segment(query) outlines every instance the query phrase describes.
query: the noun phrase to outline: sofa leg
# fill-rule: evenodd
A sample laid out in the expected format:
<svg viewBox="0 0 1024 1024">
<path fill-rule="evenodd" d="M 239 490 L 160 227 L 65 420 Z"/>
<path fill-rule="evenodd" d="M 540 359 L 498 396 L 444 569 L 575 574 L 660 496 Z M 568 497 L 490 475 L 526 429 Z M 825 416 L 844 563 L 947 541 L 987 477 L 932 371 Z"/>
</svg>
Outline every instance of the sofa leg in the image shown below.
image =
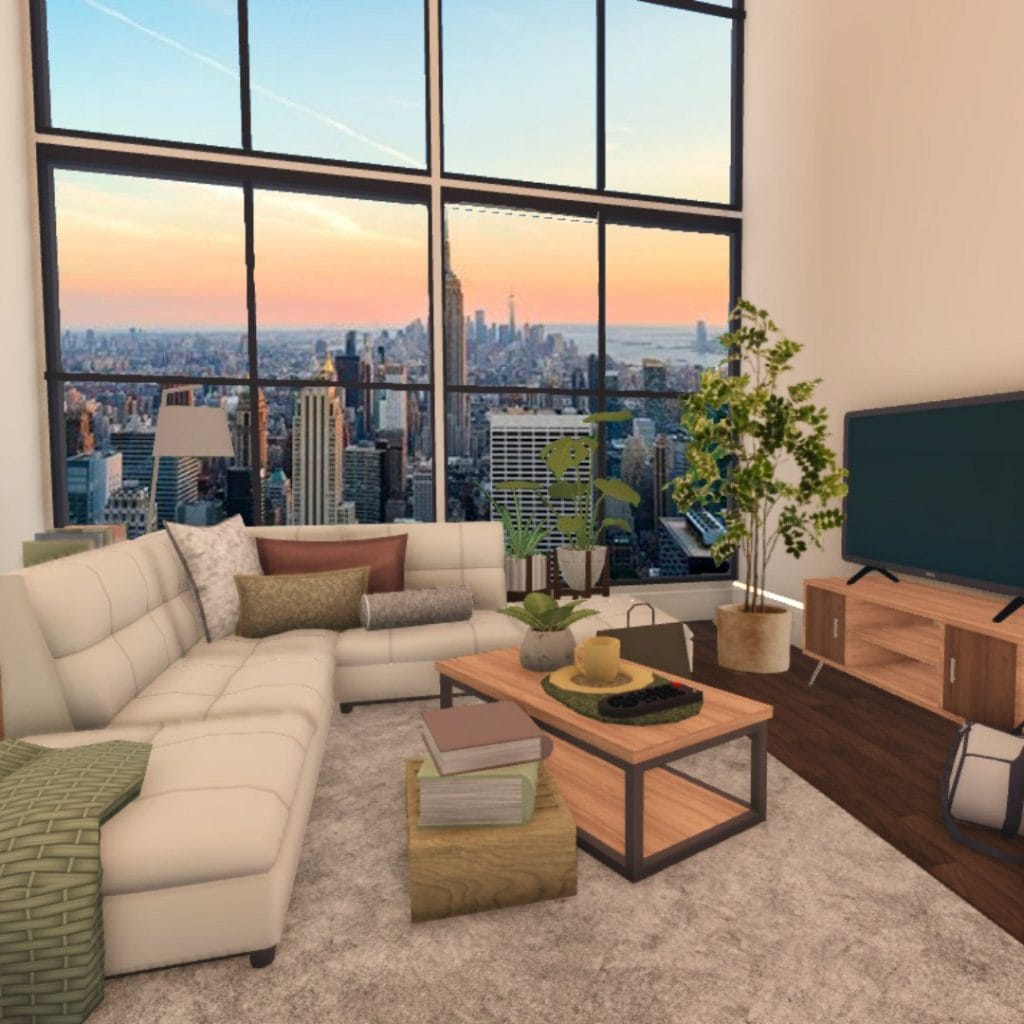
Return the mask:
<svg viewBox="0 0 1024 1024">
<path fill-rule="evenodd" d="M 249 954 L 250 963 L 252 967 L 257 969 L 267 967 L 274 961 L 276 953 L 276 946 L 253 952 Z"/>
<path fill-rule="evenodd" d="M 340 709 L 342 714 L 350 714 L 354 709 L 354 704 L 350 703 L 340 703 Z"/>
</svg>

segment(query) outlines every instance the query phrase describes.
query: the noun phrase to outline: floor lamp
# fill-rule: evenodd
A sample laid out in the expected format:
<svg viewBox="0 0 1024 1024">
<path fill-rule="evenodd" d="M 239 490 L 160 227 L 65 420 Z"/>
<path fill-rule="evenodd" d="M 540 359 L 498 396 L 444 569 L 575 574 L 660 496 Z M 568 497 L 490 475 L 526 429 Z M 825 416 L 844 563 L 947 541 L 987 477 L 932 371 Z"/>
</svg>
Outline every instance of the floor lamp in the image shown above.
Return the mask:
<svg viewBox="0 0 1024 1024">
<path fill-rule="evenodd" d="M 223 408 L 188 405 L 168 404 L 168 397 L 175 393 L 192 392 L 192 386 L 166 388 L 162 394 L 153 449 L 153 467 L 146 527 L 146 532 L 152 532 L 156 528 L 157 514 L 157 488 L 160 457 L 232 457 L 234 453 L 226 412 Z"/>
</svg>

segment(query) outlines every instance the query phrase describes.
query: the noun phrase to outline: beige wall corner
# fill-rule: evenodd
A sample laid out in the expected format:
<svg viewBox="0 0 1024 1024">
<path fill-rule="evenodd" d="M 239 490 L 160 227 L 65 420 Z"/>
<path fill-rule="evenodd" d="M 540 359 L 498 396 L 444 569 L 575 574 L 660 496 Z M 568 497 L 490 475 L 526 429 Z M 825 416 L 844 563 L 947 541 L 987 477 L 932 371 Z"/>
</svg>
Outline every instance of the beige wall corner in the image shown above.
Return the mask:
<svg viewBox="0 0 1024 1024">
<path fill-rule="evenodd" d="M 788 334 L 807 345 L 798 367 L 802 375 L 824 377 L 818 398 L 830 409 L 835 447 L 841 450 L 843 414 L 855 409 L 1024 389 L 1024 341 L 1013 304 L 1020 294 L 1024 224 L 1020 169 L 1024 162 L 1024 66 L 1019 51 L 1024 32 L 1024 5 L 1018 0 L 992 0 L 980 18 L 977 6 L 962 0 L 859 0 L 854 4 L 799 0 L 754 0 L 748 6 L 746 93 L 744 296 L 769 309 Z M 768 588 L 799 600 L 804 577 L 842 574 L 853 568 L 842 562 L 839 531 L 832 532 L 823 552 L 812 551 L 799 560 L 777 554 L 768 576 Z"/>
<path fill-rule="evenodd" d="M 0 408 L 4 413 L 4 441 L 0 448 L 0 478 L 3 482 L 3 499 L 0 503 L 0 572 L 21 566 L 21 541 L 47 525 L 49 514 L 47 495 L 49 474 L 42 377 L 41 332 L 39 328 L 35 196 L 29 114 L 30 93 L 24 47 L 23 3 L 0 3 L 0 119 L 5 143 L 0 148 L 0 291 Z"/>
</svg>

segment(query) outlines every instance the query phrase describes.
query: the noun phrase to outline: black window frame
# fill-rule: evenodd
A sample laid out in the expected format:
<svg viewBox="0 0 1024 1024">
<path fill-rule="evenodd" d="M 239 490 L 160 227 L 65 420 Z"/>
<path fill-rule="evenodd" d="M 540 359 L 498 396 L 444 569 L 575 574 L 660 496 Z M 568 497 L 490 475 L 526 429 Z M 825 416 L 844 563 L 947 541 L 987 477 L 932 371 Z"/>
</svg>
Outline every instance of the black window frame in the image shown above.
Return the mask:
<svg viewBox="0 0 1024 1024">
<path fill-rule="evenodd" d="M 260 375 L 258 360 L 253 195 L 257 188 L 421 204 L 427 208 L 428 380 L 398 384 L 366 382 L 365 390 L 427 392 L 431 410 L 444 410 L 450 393 L 564 394 L 605 405 L 608 398 L 671 399 L 676 393 L 606 388 L 605 235 L 609 223 L 728 235 L 730 248 L 730 309 L 741 294 L 742 211 L 744 0 L 636 0 L 732 21 L 730 200 L 725 203 L 612 191 L 605 188 L 605 0 L 595 0 L 597 48 L 596 87 L 596 175 L 594 188 L 462 174 L 444 170 L 443 79 L 443 0 L 424 0 L 425 168 L 412 168 L 252 149 L 249 85 L 248 0 L 238 0 L 241 147 L 226 147 L 53 127 L 50 123 L 45 0 L 25 0 L 29 10 L 39 218 L 44 342 L 54 523 L 65 524 L 68 517 L 67 470 L 63 417 L 65 384 L 81 382 L 238 386 L 253 394 L 264 388 L 300 389 L 318 384 L 315 379 L 278 379 Z M 245 241 L 248 375 L 238 377 L 199 377 L 172 375 L 66 372 L 61 360 L 53 174 L 58 168 L 223 184 L 242 188 Z M 598 389 L 449 384 L 442 336 L 443 310 L 435 307 L 435 238 L 444 231 L 443 211 L 449 203 L 469 203 L 594 217 L 598 227 Z M 626 587 L 736 579 L 734 560 L 721 572 L 679 577 L 653 577 L 615 581 Z M 432 467 L 435 507 L 445 519 L 447 481 L 440 467 L 444 433 L 434 430 Z M 263 506 L 260 467 L 252 466 L 253 518 L 259 523 Z M 435 130 L 431 100 L 434 74 L 443 118 Z M 258 419 L 252 416 L 251 449 L 258 450 Z M 437 53 L 431 54 L 431 18 L 436 15 Z M 604 465 L 606 449 L 602 430 L 598 464 Z M 435 203 L 443 214 L 436 224 Z"/>
</svg>

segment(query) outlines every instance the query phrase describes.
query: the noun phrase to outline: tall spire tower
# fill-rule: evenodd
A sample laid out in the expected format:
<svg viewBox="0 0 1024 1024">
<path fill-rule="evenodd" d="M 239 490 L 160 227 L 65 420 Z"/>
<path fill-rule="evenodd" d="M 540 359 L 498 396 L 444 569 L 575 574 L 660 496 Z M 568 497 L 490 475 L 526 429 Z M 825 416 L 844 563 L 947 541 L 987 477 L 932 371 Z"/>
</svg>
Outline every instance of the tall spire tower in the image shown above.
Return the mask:
<svg viewBox="0 0 1024 1024">
<path fill-rule="evenodd" d="M 510 289 L 508 300 L 509 306 L 509 331 L 510 339 L 514 341 L 516 334 L 515 311 L 515 300 L 514 291 Z"/>
<path fill-rule="evenodd" d="M 443 270 L 444 274 L 443 333 L 445 372 L 448 384 L 463 385 L 467 384 L 467 362 L 464 299 L 460 280 L 451 267 L 450 245 L 445 225 Z M 463 456 L 469 454 L 469 435 L 470 419 L 469 396 L 466 392 L 454 392 L 449 399 L 448 412 L 446 416 L 447 430 L 446 446 L 449 455 Z"/>
</svg>

